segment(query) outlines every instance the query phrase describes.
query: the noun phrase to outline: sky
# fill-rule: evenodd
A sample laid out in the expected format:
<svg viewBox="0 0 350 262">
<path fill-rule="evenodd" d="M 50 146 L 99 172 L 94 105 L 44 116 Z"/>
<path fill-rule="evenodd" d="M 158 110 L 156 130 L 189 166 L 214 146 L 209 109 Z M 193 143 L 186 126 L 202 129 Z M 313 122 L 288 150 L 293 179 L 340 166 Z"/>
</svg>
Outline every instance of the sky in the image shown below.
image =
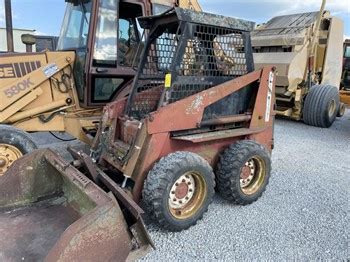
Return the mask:
<svg viewBox="0 0 350 262">
<path fill-rule="evenodd" d="M 253 21 L 257 23 L 262 23 L 267 21 L 274 16 L 288 14 L 319 10 L 321 4 L 321 0 L 229 0 L 199 0 L 204 11 L 229 16 L 241 18 Z M 14 28 L 29 29 L 35 29 L 37 34 L 48 35 L 57 35 L 59 34 L 65 8 L 65 0 L 12 0 L 13 24 Z M 345 30 L 344 35 L 350 39 L 350 0 L 328 0 L 326 8 L 333 14 L 343 19 L 345 26 Z M 5 27 L 4 10 L 4 0 L 0 0 L 0 27 Z"/>
</svg>

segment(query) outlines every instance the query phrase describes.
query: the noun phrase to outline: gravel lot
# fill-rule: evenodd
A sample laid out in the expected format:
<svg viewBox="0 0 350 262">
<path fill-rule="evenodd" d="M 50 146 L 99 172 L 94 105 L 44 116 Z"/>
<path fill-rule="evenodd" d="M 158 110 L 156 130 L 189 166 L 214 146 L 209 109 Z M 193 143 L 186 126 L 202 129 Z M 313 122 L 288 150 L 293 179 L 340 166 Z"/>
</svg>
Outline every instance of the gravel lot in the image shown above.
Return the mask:
<svg viewBox="0 0 350 262">
<path fill-rule="evenodd" d="M 196 226 L 184 232 L 178 233 L 170 233 L 160 230 L 156 225 L 149 223 L 148 227 L 157 249 L 144 258 L 145 261 L 157 261 L 232 260 L 341 260 L 350 260 L 350 222 L 349 218 L 350 204 L 350 109 L 345 116 L 337 121 L 330 129 L 321 129 L 307 126 L 301 123 L 280 119 L 276 121 L 275 134 L 276 145 L 273 154 L 273 173 L 267 190 L 259 201 L 250 206 L 243 207 L 235 206 L 217 196 L 203 220 Z M 43 146 L 47 144 L 64 154 L 65 143 L 59 142 L 47 134 L 35 134 L 36 141 Z M 72 145 L 80 145 L 76 141 Z"/>
</svg>

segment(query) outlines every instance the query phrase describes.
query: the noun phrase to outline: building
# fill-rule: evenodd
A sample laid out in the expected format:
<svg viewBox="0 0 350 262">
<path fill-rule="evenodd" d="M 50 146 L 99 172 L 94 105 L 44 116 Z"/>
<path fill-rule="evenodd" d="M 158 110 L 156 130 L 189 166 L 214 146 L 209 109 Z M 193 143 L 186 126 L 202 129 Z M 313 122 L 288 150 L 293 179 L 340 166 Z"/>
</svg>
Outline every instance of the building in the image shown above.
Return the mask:
<svg viewBox="0 0 350 262">
<path fill-rule="evenodd" d="M 33 51 L 40 52 L 46 50 L 56 50 L 58 39 L 58 37 L 50 36 L 41 36 L 35 35 L 36 41 L 36 45 L 33 45 Z M 19 29 L 13 29 L 14 45 L 14 51 L 17 52 L 26 52 L 26 46 L 22 43 L 21 36 L 23 34 L 35 34 L 35 30 Z M 1 27 L 0 28 L 0 52 L 7 52 L 7 50 L 6 29 Z"/>
<path fill-rule="evenodd" d="M 21 35 L 24 34 L 34 34 L 35 32 L 35 30 L 22 29 L 13 29 L 14 47 L 14 51 L 17 52 L 26 52 L 26 46 L 22 43 L 21 39 Z M 6 28 L 2 27 L 0 27 L 0 52 L 7 52 L 7 45 Z M 34 51 L 36 47 L 34 45 L 33 49 Z"/>
</svg>

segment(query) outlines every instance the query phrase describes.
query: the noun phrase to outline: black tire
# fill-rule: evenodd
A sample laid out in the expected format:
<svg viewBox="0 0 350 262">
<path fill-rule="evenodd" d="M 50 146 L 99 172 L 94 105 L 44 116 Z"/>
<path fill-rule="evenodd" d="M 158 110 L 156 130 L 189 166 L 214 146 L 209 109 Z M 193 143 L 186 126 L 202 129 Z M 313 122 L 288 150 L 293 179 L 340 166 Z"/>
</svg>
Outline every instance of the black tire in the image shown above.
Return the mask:
<svg viewBox="0 0 350 262">
<path fill-rule="evenodd" d="M 215 192 L 215 176 L 211 167 L 208 162 L 198 155 L 190 152 L 177 152 L 168 155 L 160 160 L 149 173 L 145 182 L 142 194 L 146 210 L 150 215 L 154 221 L 158 222 L 164 229 L 171 231 L 182 231 L 196 224 L 203 216 L 207 211 Z M 177 191 L 180 187 L 185 188 L 186 195 L 182 196 L 175 195 L 174 186 Z M 180 181 L 180 185 L 175 186 L 180 178 L 186 176 L 188 179 L 193 178 L 194 184 L 184 180 Z M 184 207 L 176 209 L 173 205 L 177 205 L 184 204 Z M 174 201 L 170 196 L 174 195 Z M 189 202 L 185 204 L 181 200 Z M 192 194 L 190 199 L 188 194 Z M 192 191 L 191 187 L 195 188 Z"/>
<path fill-rule="evenodd" d="M 346 109 L 346 105 L 344 103 L 340 103 L 339 109 L 337 115 L 337 117 L 343 117 L 345 114 Z"/>
<path fill-rule="evenodd" d="M 248 205 L 258 200 L 266 189 L 269 181 L 271 169 L 271 161 L 269 152 L 265 148 L 265 147 L 253 141 L 248 140 L 244 140 L 231 145 L 229 148 L 224 151 L 220 157 L 217 169 L 217 189 L 223 198 L 239 205 Z M 247 167 L 249 176 L 248 178 L 242 177 Z M 249 166 L 253 165 L 254 170 Z"/>
<path fill-rule="evenodd" d="M 0 125 L 0 143 L 1 147 L 5 147 L 5 149 L 0 147 L 0 175 L 6 172 L 6 171 L 13 162 L 21 156 L 29 153 L 38 148 L 35 143 L 29 135 L 29 134 L 17 128 L 11 126 L 5 125 Z M 9 149 L 11 154 L 7 155 L 4 151 L 8 152 Z M 11 146 L 7 149 L 7 145 Z"/>
<path fill-rule="evenodd" d="M 337 88 L 329 85 L 314 85 L 310 90 L 306 97 L 304 104 L 303 113 L 303 120 L 306 124 L 317 127 L 327 128 L 331 126 L 335 120 L 338 112 L 340 101 L 339 92 Z"/>
</svg>

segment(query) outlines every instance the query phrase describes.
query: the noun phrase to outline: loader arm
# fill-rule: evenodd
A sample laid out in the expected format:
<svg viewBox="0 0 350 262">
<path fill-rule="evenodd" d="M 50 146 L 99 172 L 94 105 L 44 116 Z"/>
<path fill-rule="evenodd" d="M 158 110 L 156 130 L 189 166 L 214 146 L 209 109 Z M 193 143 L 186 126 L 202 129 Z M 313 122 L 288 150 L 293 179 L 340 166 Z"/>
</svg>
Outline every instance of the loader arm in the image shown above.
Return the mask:
<svg viewBox="0 0 350 262">
<path fill-rule="evenodd" d="M 71 105 L 75 98 L 71 97 L 71 103 L 64 98 L 55 101 L 55 99 L 48 99 L 43 103 L 33 108 L 26 110 L 22 110 L 27 106 L 32 103 L 43 94 L 46 95 L 46 90 L 43 90 L 43 83 L 47 81 L 52 77 L 70 65 L 74 60 L 74 53 L 69 52 L 57 54 L 57 58 L 50 62 L 39 67 L 36 67 L 42 63 L 36 62 L 13 63 L 8 65 L 9 70 L 12 74 L 13 78 L 18 77 L 15 81 L 11 81 L 11 77 L 5 80 L 1 79 L 4 83 L 0 88 L 0 99 L 2 102 L 0 106 L 0 122 L 5 123 L 12 124 L 20 120 L 47 112 L 67 105 Z M 33 57 L 34 61 L 37 58 Z M 24 72 L 29 72 L 28 75 Z M 21 67 L 26 69 L 20 69 Z M 35 69 L 30 72 L 29 71 Z"/>
</svg>

